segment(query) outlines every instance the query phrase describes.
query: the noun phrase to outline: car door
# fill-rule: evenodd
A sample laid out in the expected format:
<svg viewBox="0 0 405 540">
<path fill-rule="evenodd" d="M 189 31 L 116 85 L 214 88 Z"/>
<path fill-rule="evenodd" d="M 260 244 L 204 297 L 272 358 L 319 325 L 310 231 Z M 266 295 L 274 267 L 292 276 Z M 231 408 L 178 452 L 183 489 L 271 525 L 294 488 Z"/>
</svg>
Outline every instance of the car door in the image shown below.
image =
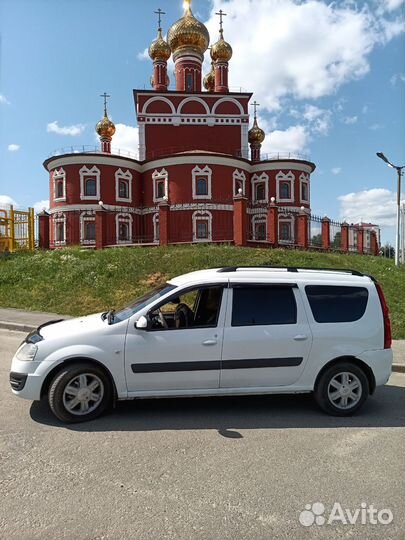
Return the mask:
<svg viewBox="0 0 405 540">
<path fill-rule="evenodd" d="M 228 302 L 228 315 L 225 324 L 220 386 L 233 388 L 252 387 L 273 387 L 293 384 L 300 377 L 310 352 L 312 336 L 303 306 L 300 292 L 295 284 L 263 284 L 235 283 L 231 286 Z"/>
<path fill-rule="evenodd" d="M 125 368 L 129 395 L 142 392 L 155 394 L 180 391 L 180 393 L 202 389 L 210 390 L 219 388 L 220 363 L 223 340 L 223 331 L 227 302 L 227 283 L 223 284 L 209 284 L 202 287 L 192 287 L 176 293 L 159 307 L 169 328 L 158 327 L 160 315 L 154 315 L 158 311 L 155 306 L 149 315 L 152 319 L 157 316 L 152 328 L 141 330 L 135 327 L 135 321 L 130 321 L 127 335 L 125 351 Z M 173 315 L 167 308 L 172 302 L 178 309 L 194 294 L 196 298 L 195 304 L 200 304 L 201 291 L 205 291 L 211 287 L 219 291 L 216 316 L 204 321 L 201 315 L 201 306 L 192 306 L 200 312 L 194 312 L 189 326 L 176 327 Z"/>
</svg>

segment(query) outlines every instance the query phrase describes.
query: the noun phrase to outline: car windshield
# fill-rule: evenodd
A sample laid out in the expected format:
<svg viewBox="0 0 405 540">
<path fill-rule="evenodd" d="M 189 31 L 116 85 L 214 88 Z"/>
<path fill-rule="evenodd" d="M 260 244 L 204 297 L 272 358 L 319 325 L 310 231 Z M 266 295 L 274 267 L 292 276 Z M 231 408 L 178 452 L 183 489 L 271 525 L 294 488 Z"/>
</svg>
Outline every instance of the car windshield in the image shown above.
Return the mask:
<svg viewBox="0 0 405 540">
<path fill-rule="evenodd" d="M 136 299 L 132 302 L 123 308 L 118 311 L 114 312 L 113 322 L 116 323 L 127 319 L 137 312 L 144 308 L 144 307 L 158 299 L 166 294 L 176 288 L 176 286 L 171 284 L 165 283 L 153 289 L 142 296 Z"/>
</svg>

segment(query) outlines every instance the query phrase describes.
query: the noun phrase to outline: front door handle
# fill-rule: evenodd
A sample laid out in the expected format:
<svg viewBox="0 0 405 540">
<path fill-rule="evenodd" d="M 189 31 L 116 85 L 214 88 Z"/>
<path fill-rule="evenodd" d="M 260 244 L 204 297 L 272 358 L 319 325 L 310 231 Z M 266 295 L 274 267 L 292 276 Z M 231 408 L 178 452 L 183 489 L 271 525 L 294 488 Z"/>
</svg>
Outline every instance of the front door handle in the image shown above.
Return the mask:
<svg viewBox="0 0 405 540">
<path fill-rule="evenodd" d="M 212 346 L 217 344 L 217 340 L 213 339 L 209 339 L 204 341 L 203 340 L 202 345 L 207 346 Z"/>
<path fill-rule="evenodd" d="M 303 341 L 308 339 L 308 336 L 306 335 L 297 335 L 292 338 L 296 341 Z"/>
</svg>

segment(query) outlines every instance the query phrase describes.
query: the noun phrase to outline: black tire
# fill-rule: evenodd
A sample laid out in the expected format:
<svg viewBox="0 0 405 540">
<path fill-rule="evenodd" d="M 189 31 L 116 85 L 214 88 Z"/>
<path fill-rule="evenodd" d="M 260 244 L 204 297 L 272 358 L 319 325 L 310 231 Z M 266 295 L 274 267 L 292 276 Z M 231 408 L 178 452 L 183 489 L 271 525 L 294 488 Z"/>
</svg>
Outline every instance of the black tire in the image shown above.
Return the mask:
<svg viewBox="0 0 405 540">
<path fill-rule="evenodd" d="M 113 396 L 113 389 L 109 378 L 103 369 L 91 363 L 83 363 L 68 365 L 60 370 L 55 376 L 50 385 L 48 395 L 48 400 L 50 408 L 56 417 L 64 423 L 77 423 L 92 420 L 99 416 L 111 405 Z M 84 395 L 81 400 L 88 403 L 88 412 L 82 409 L 80 401 L 77 406 L 72 407 L 74 394 L 69 394 L 68 387 L 74 389 L 78 393 L 82 390 L 86 395 L 85 387 L 81 388 L 79 379 L 80 375 L 88 384 L 88 388 L 87 392 L 91 396 Z M 98 383 L 94 392 L 90 392 L 90 388 L 94 383 Z M 92 399 L 96 394 L 100 395 L 98 399 Z"/>
<path fill-rule="evenodd" d="M 314 391 L 315 400 L 322 410 L 331 415 L 338 416 L 350 416 L 357 412 L 366 400 L 369 394 L 369 383 L 367 377 L 362 369 L 358 366 L 350 361 L 336 363 L 324 371 L 317 381 Z M 342 391 L 347 391 L 347 384 L 343 381 L 344 373 L 349 374 L 349 384 L 358 384 L 359 386 L 355 389 L 356 399 L 349 396 L 347 400 L 347 406 L 343 407 L 342 398 L 347 396 L 336 395 L 335 401 L 331 395 L 332 389 L 336 388 L 332 384 L 339 384 L 339 380 L 342 385 Z"/>
</svg>

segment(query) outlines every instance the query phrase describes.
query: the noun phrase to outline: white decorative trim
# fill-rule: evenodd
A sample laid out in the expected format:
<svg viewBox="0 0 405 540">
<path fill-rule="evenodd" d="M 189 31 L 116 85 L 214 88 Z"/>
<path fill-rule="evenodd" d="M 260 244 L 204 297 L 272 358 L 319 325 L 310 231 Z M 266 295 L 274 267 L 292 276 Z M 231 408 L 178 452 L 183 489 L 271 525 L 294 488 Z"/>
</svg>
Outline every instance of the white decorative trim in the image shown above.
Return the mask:
<svg viewBox="0 0 405 540">
<path fill-rule="evenodd" d="M 56 156 L 50 159 L 46 165 L 47 170 L 50 171 L 56 167 L 71 165 L 81 165 L 85 162 L 91 161 L 92 164 L 105 165 L 127 168 L 140 172 L 144 171 L 142 165 L 136 160 L 132 158 L 117 157 L 112 154 L 102 154 L 83 153 L 81 154 L 70 154 L 63 157 Z"/>
<path fill-rule="evenodd" d="M 198 210 L 193 213 L 192 217 L 193 231 L 193 242 L 208 242 L 212 241 L 212 216 L 211 212 L 204 210 Z M 208 238 L 197 238 L 197 222 L 200 220 L 208 221 Z"/>
<path fill-rule="evenodd" d="M 210 110 L 206 102 L 202 98 L 196 97 L 187 97 L 180 102 L 177 108 L 176 114 L 181 115 L 181 111 L 184 105 L 189 102 L 196 102 L 200 104 L 204 107 L 206 114 L 209 115 L 211 111 Z M 187 112 L 188 115 L 193 116 L 195 116 L 188 113 Z M 201 113 L 197 113 L 195 114 L 201 115 Z"/>
<path fill-rule="evenodd" d="M 240 171 L 236 168 L 233 172 L 233 196 L 238 195 L 237 183 L 241 183 L 242 185 L 242 191 L 241 195 L 245 196 L 246 190 L 246 176 L 244 171 Z"/>
<path fill-rule="evenodd" d="M 53 216 L 53 221 L 54 241 L 54 245 L 57 246 L 62 246 L 66 245 L 66 217 L 64 213 L 59 211 L 60 212 L 56 212 Z M 63 240 L 57 240 L 57 226 L 61 223 L 63 223 Z"/>
<path fill-rule="evenodd" d="M 256 214 L 251 218 L 252 230 L 252 240 L 257 241 L 267 241 L 268 230 L 267 221 L 267 213 L 259 213 L 261 214 Z M 261 224 L 264 223 L 265 225 L 265 239 L 260 239 L 256 238 L 256 225 Z"/>
<path fill-rule="evenodd" d="M 160 227 L 159 214 L 158 212 L 153 215 L 153 242 L 159 244 L 160 240 Z"/>
<path fill-rule="evenodd" d="M 249 159 L 249 151 L 248 138 L 249 124 L 244 122 L 241 126 L 241 143 L 242 157 L 246 159 Z"/>
<path fill-rule="evenodd" d="M 196 165 L 192 170 L 192 195 L 193 199 L 212 199 L 212 186 L 211 188 L 212 169 L 206 165 L 203 169 Z M 202 177 L 207 179 L 207 195 L 197 195 L 197 180 Z"/>
<path fill-rule="evenodd" d="M 132 179 L 133 177 L 129 170 L 127 170 L 124 173 L 121 168 L 115 172 L 115 188 L 116 200 L 122 202 L 132 202 Z M 125 180 L 128 184 L 128 198 L 121 198 L 119 195 L 119 186 L 120 180 Z"/>
<path fill-rule="evenodd" d="M 168 198 L 168 171 L 164 168 L 159 171 L 157 169 L 152 173 L 153 187 L 153 202 L 157 203 L 162 201 Z M 164 194 L 162 197 L 158 197 L 158 190 L 157 188 L 158 182 L 164 180 Z"/>
<path fill-rule="evenodd" d="M 129 213 L 120 213 L 122 214 L 118 214 L 115 216 L 116 224 L 116 243 L 119 244 L 127 244 L 132 243 L 132 228 L 133 218 L 131 214 Z M 120 223 L 125 223 L 129 224 L 128 230 L 129 234 L 128 239 L 126 240 L 120 240 L 119 237 L 119 227 Z"/>
<path fill-rule="evenodd" d="M 92 240 L 89 240 L 85 238 L 85 223 L 90 221 L 94 222 L 94 226 L 96 221 L 95 216 L 95 211 L 89 210 L 91 211 L 87 210 L 80 214 L 80 243 L 83 245 L 95 245 L 96 243 L 96 239 Z"/>
<path fill-rule="evenodd" d="M 189 164 L 194 165 L 199 158 L 199 153 L 193 153 L 174 157 L 158 158 L 150 162 L 145 163 L 143 167 L 144 172 L 155 168 L 172 166 L 177 165 L 185 165 Z M 250 164 L 241 158 L 235 157 L 213 156 L 207 155 L 201 150 L 201 161 L 202 159 L 206 165 L 223 165 L 242 169 L 249 173 L 251 169 Z"/>
<path fill-rule="evenodd" d="M 79 171 L 80 177 L 80 200 L 100 200 L 100 171 L 95 165 L 90 169 L 84 165 Z M 95 177 L 96 181 L 96 195 L 92 196 L 85 195 L 85 182 L 88 177 Z"/>
<path fill-rule="evenodd" d="M 295 180 L 295 176 L 290 169 L 289 173 L 284 174 L 281 170 L 276 176 L 276 202 L 294 202 Z M 288 182 L 290 185 L 290 198 L 280 198 L 280 182 Z"/>
<path fill-rule="evenodd" d="M 300 202 L 303 203 L 309 203 L 310 201 L 310 178 L 309 174 L 301 173 L 299 177 L 300 183 L 299 190 L 299 194 Z M 302 188 L 303 184 L 307 186 L 307 197 L 306 199 L 302 197 Z"/>
<path fill-rule="evenodd" d="M 240 114 L 244 115 L 245 113 L 242 106 L 239 101 L 231 97 L 223 97 L 216 101 L 212 109 L 212 114 L 215 114 L 215 112 L 219 105 L 225 102 L 230 102 L 235 104 L 239 107 Z"/>
<path fill-rule="evenodd" d="M 270 171 L 276 170 L 285 169 L 293 171 L 300 171 L 305 172 L 309 174 L 313 172 L 313 167 L 302 162 L 305 160 L 295 160 L 291 159 L 290 161 L 284 161 L 272 160 L 265 163 L 252 164 L 251 168 L 251 172 Z"/>
<path fill-rule="evenodd" d="M 256 174 L 253 175 L 251 180 L 252 190 L 252 201 L 255 202 L 268 202 L 269 198 L 269 178 L 267 174 L 263 172 L 260 176 Z M 264 183 L 265 187 L 265 198 L 260 200 L 256 199 L 256 185 L 262 183 Z"/>
<path fill-rule="evenodd" d="M 233 205 L 220 204 L 208 203 L 185 203 L 183 204 L 177 204 L 170 206 L 170 211 L 180 211 L 199 210 L 203 211 L 204 210 L 210 210 L 231 211 L 235 210 Z"/>
<path fill-rule="evenodd" d="M 141 161 L 145 160 L 146 154 L 145 130 L 145 124 L 142 122 L 138 122 L 138 130 L 139 144 L 138 148 L 139 156 L 139 160 Z"/>
<path fill-rule="evenodd" d="M 140 115 L 144 115 L 146 112 L 148 106 L 153 102 L 157 101 L 161 101 L 169 105 L 170 108 L 172 113 L 175 114 L 176 111 L 174 106 L 172 102 L 167 98 L 163 96 L 154 96 L 150 98 L 144 103 L 142 110 L 137 113 Z"/>
<path fill-rule="evenodd" d="M 52 178 L 53 182 L 53 198 L 54 202 L 58 202 L 65 201 L 66 199 L 66 173 L 62 166 L 58 171 L 58 169 L 54 169 Z M 57 181 L 59 181 L 62 180 L 62 188 L 63 192 L 62 197 L 57 197 L 56 194 L 56 187 Z"/>
</svg>

